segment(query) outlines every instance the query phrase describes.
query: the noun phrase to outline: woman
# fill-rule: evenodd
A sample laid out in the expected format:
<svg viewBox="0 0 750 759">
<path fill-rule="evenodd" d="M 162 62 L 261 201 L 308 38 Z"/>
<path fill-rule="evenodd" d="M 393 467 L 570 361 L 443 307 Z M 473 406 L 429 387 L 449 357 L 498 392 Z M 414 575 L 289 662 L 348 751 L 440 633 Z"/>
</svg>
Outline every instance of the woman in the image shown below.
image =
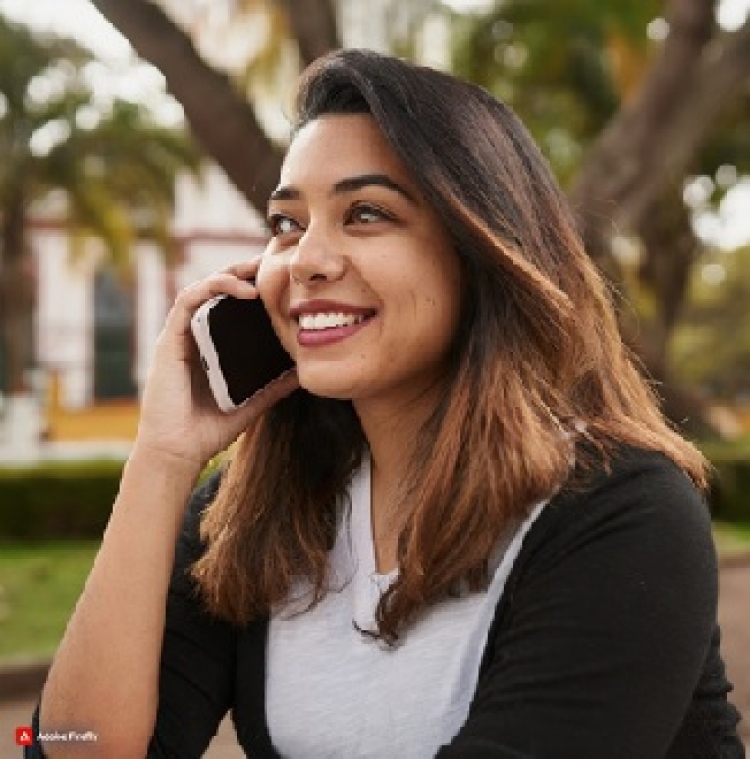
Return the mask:
<svg viewBox="0 0 750 759">
<path fill-rule="evenodd" d="M 79 728 L 97 732 L 97 757 L 190 757 L 202 754 L 226 711 L 231 708 L 240 743 L 250 756 L 325 757 L 742 757 L 718 646 L 716 561 L 704 502 L 705 468 L 701 454 L 669 428 L 623 347 L 604 285 L 583 250 L 560 193 L 527 133 L 509 110 L 482 90 L 436 72 L 367 51 L 338 51 L 313 65 L 301 81 L 297 128 L 269 207 L 270 242 L 263 256 L 191 286 L 178 297 L 163 331 L 145 393 L 139 432 L 98 558 L 52 667 L 41 701 L 41 733 Z M 280 339 L 297 366 L 228 417 L 209 401 L 189 333 L 190 314 L 215 293 L 262 299 Z M 227 471 L 189 494 L 205 463 L 244 431 Z M 49 757 L 68 756 L 64 743 L 45 744 Z"/>
</svg>

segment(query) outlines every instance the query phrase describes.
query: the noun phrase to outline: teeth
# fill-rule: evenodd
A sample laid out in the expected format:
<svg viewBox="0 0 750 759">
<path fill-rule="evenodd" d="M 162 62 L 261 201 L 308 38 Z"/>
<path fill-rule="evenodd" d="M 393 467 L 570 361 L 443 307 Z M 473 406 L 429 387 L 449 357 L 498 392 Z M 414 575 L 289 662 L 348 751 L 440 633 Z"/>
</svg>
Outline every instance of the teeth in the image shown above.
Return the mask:
<svg viewBox="0 0 750 759">
<path fill-rule="evenodd" d="M 317 314 L 304 314 L 300 315 L 299 320 L 300 327 L 305 330 L 320 330 L 353 325 L 364 321 L 366 317 L 364 315 L 360 315 L 337 313 L 319 313 Z"/>
</svg>

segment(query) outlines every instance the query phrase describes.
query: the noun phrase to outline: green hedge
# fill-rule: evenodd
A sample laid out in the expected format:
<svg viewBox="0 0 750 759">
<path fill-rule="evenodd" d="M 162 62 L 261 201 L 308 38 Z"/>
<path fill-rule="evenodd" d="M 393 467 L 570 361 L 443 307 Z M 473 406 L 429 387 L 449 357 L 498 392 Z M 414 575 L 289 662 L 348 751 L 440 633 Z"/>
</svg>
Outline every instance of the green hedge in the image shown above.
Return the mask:
<svg viewBox="0 0 750 759">
<path fill-rule="evenodd" d="M 724 521 L 735 522 L 750 522 L 750 456 L 743 453 L 725 453 L 712 455 L 707 452 L 715 469 L 710 497 L 709 498 L 713 516 Z"/>
<path fill-rule="evenodd" d="M 33 467 L 13 468 L 0 468 L 0 539 L 13 539 L 100 538 L 108 519 L 117 492 L 123 464 L 115 461 L 41 464 Z"/>
<path fill-rule="evenodd" d="M 119 462 L 103 461 L 65 464 L 47 464 L 23 468 L 0 468 L 0 539 L 35 540 L 65 538 L 100 539 L 106 525 L 117 491 L 123 464 Z M 712 490 L 709 498 L 713 516 L 724 521 L 750 522 L 750 455 L 743 451 L 709 451 L 708 453 L 715 467 Z"/>
</svg>

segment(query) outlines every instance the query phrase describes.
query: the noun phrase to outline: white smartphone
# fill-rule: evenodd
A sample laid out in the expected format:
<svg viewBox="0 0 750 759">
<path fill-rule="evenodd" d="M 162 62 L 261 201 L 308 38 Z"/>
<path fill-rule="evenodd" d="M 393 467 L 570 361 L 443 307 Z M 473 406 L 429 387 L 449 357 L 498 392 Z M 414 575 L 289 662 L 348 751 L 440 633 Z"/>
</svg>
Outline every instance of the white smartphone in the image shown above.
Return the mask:
<svg viewBox="0 0 750 759">
<path fill-rule="evenodd" d="M 280 343 L 261 299 L 240 299 L 229 296 L 219 296 L 206 302 L 196 311 L 191 320 L 191 328 L 199 350 L 202 365 L 206 372 L 211 390 L 220 409 L 225 412 L 230 412 L 240 407 L 259 390 L 294 366 L 292 359 Z"/>
</svg>

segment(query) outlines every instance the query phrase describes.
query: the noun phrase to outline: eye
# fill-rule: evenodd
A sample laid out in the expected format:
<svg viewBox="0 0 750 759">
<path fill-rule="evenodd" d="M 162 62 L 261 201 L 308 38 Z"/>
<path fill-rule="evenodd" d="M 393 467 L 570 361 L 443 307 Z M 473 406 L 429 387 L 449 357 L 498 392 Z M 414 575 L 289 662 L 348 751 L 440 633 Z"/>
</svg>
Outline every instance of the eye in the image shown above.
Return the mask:
<svg viewBox="0 0 750 759">
<path fill-rule="evenodd" d="M 345 220 L 346 223 L 370 224 L 381 221 L 392 220 L 393 216 L 382 209 L 374 205 L 366 203 L 360 203 L 351 207 L 348 211 Z"/>
<path fill-rule="evenodd" d="M 271 233 L 274 237 L 291 233 L 300 229 L 300 225 L 292 218 L 283 214 L 278 213 L 269 215 L 267 222 L 268 227 Z"/>
</svg>

